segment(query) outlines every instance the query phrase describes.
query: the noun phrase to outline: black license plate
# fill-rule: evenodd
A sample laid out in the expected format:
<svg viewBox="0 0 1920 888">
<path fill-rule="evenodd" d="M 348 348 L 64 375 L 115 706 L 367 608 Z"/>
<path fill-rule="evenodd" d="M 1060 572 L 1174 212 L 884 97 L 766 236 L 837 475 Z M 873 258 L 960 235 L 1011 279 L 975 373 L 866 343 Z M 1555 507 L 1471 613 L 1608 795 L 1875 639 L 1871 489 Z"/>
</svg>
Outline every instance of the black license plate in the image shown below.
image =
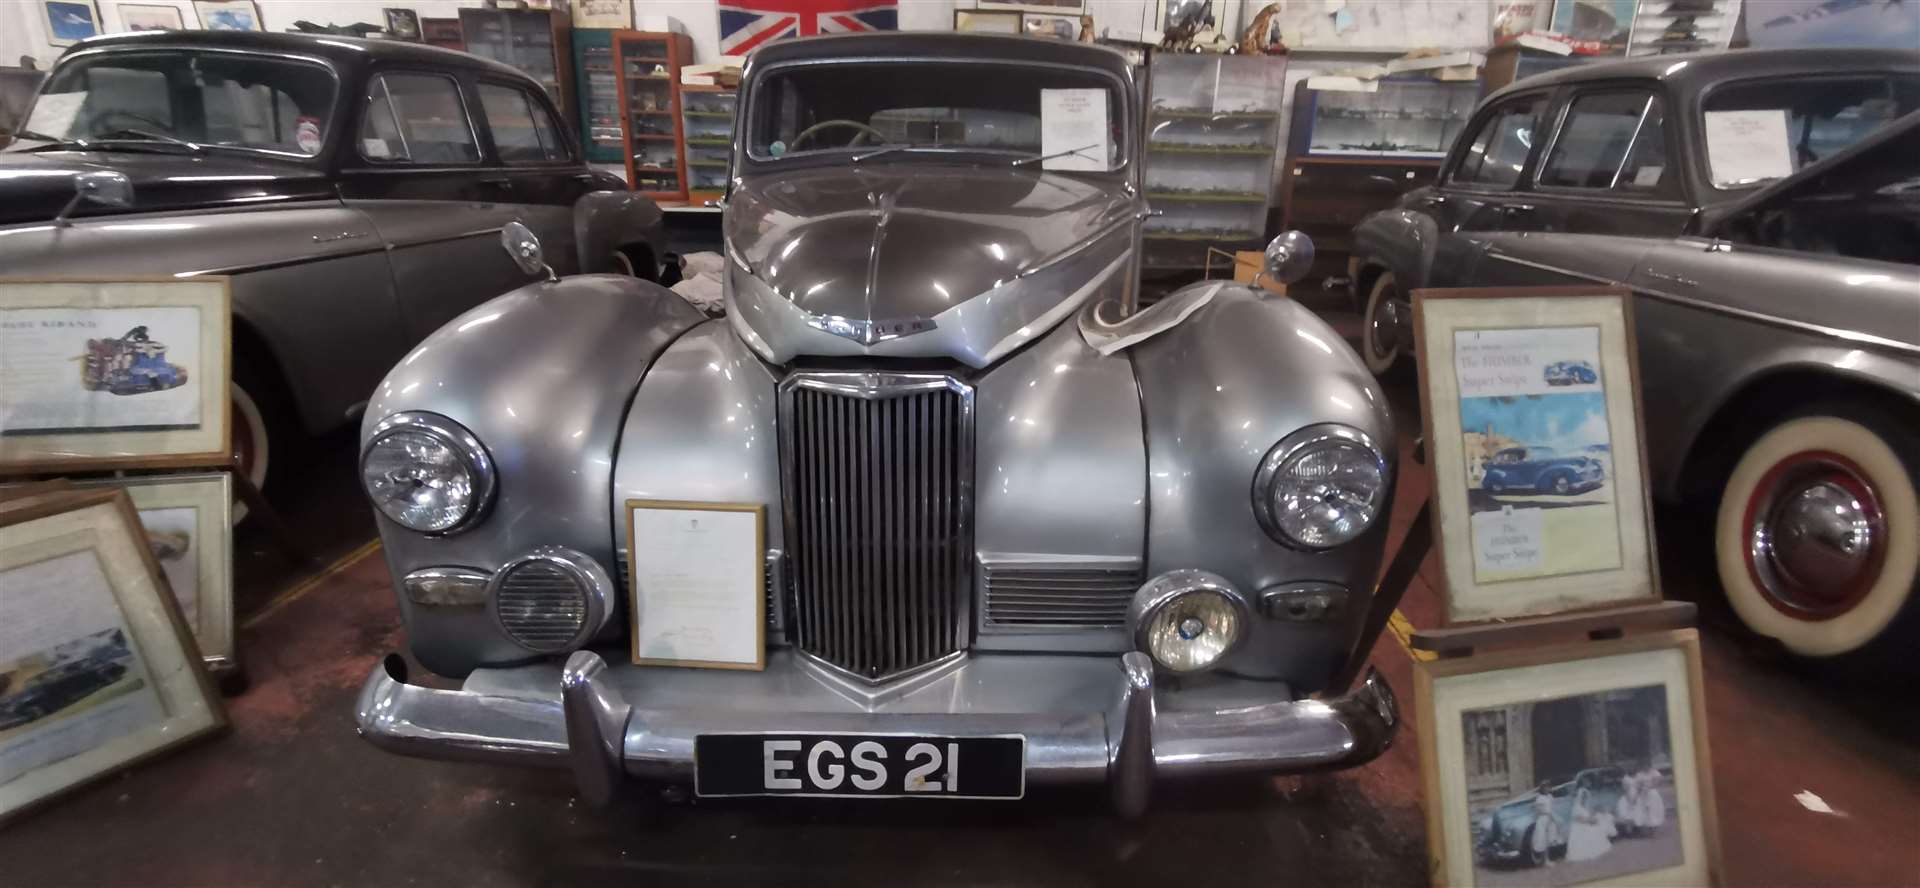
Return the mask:
<svg viewBox="0 0 1920 888">
<path fill-rule="evenodd" d="M 958 738 L 900 735 L 838 734 L 708 734 L 695 737 L 695 793 L 699 796 L 779 796 L 920 798 L 1017 799 L 1024 795 L 1024 738 L 1018 736 Z"/>
</svg>

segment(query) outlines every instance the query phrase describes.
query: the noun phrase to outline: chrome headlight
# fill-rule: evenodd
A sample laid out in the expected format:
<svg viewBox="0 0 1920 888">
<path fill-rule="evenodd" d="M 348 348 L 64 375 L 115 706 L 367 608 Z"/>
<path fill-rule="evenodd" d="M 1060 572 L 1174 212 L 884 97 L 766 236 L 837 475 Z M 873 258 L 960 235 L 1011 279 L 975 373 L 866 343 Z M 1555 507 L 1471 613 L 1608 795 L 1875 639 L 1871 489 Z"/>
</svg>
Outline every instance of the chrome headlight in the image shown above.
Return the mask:
<svg viewBox="0 0 1920 888">
<path fill-rule="evenodd" d="M 1137 591 L 1130 614 L 1137 646 L 1148 653 L 1158 666 L 1172 673 L 1195 673 L 1215 666 L 1244 637 L 1249 611 L 1244 597 L 1225 579 L 1204 570 L 1183 569 L 1161 574 Z"/>
<path fill-rule="evenodd" d="M 1390 490 L 1391 478 L 1386 459 L 1366 434 L 1347 426 L 1330 423 L 1312 426 L 1291 434 L 1274 446 L 1263 459 L 1253 482 L 1253 508 L 1261 527 L 1278 542 L 1308 549 L 1324 549 L 1351 542 L 1373 524 Z"/>
<path fill-rule="evenodd" d="M 422 412 L 403 412 L 386 417 L 377 425 L 364 448 L 360 462 L 363 486 L 376 508 L 394 522 L 417 532 L 439 534 L 457 530 L 477 517 L 489 503 L 494 485 L 494 467 L 483 446 L 467 429 L 440 415 Z"/>
</svg>

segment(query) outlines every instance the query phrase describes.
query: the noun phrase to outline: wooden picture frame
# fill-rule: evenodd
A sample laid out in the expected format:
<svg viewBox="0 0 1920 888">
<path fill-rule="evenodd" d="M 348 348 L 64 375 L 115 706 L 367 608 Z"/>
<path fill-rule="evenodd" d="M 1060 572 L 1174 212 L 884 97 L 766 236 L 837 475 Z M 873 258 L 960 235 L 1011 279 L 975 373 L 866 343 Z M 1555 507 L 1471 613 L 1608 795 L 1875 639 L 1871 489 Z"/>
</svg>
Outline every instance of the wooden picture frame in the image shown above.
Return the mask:
<svg viewBox="0 0 1920 888">
<path fill-rule="evenodd" d="M 572 27 L 580 29 L 632 30 L 635 26 L 633 3 L 629 0 L 574 0 L 572 11 Z"/>
<path fill-rule="evenodd" d="M 1616 639 L 1415 663 L 1415 709 L 1433 885 L 1473 886 L 1497 866 L 1500 878 L 1512 879 L 1511 867 L 1535 866 L 1543 854 L 1559 868 L 1552 878 L 1595 886 L 1720 884 L 1721 871 L 1698 631 L 1686 629 Z M 1633 853 L 1613 856 L 1616 844 L 1634 842 Z"/>
<path fill-rule="evenodd" d="M 1023 33 L 1025 14 L 1018 9 L 954 9 L 953 14 L 953 31 L 967 33 L 986 33 L 1016 35 Z"/>
<path fill-rule="evenodd" d="M 228 472 L 150 475 L 77 481 L 72 484 L 79 489 L 118 489 L 126 491 L 148 537 L 148 545 L 163 573 L 209 669 L 219 673 L 237 666 L 233 590 L 233 501 L 232 478 Z"/>
<path fill-rule="evenodd" d="M 631 653 L 634 664 L 759 671 L 765 669 L 766 599 L 766 506 L 762 504 L 640 499 L 627 499 L 625 506 Z M 687 614 L 685 610 L 712 610 L 713 595 L 734 595 L 733 612 L 719 614 L 719 619 L 751 619 L 751 629 L 734 628 L 733 647 L 744 646 L 744 633 L 751 632 L 751 649 L 744 654 L 728 658 L 711 653 L 727 647 L 730 640 L 717 636 L 711 623 L 702 627 L 691 620 L 715 614 Z M 642 512 L 655 513 L 648 520 L 661 534 L 657 544 L 647 540 L 648 532 L 640 527 Z M 751 515 L 751 550 L 747 550 L 745 528 L 728 518 Z M 737 560 L 723 565 L 715 556 L 751 560 L 750 575 Z M 684 602 L 695 595 L 703 600 L 699 608 L 684 608 Z M 684 646 L 686 656 L 676 656 L 675 645 Z M 730 583 L 742 588 L 715 590 Z M 699 520 L 711 521 L 705 529 L 698 526 Z M 697 567 L 702 555 L 710 559 Z"/>
<path fill-rule="evenodd" d="M 196 15 L 201 28 L 205 30 L 241 30 L 264 31 L 265 27 L 255 0 L 192 0 Z"/>
<path fill-rule="evenodd" d="M 223 729 L 228 724 L 191 634 L 147 545 L 131 500 L 120 490 L 57 490 L 44 487 L 0 501 L 0 775 L 0 822 L 82 785 Z"/>
<path fill-rule="evenodd" d="M 100 10 L 95 0 L 41 0 L 41 17 L 49 45 L 56 47 L 71 46 L 87 38 L 99 35 L 104 32 Z"/>
<path fill-rule="evenodd" d="M 179 7 L 168 5 L 120 3 L 115 7 L 125 29 L 131 31 L 160 30 L 185 30 L 183 13 Z"/>
<path fill-rule="evenodd" d="M 421 42 L 423 38 L 420 15 L 414 9 L 402 7 L 389 7 L 382 10 L 385 30 L 389 38 L 407 42 Z"/>
<path fill-rule="evenodd" d="M 1436 553 L 1442 566 L 1442 620 L 1447 626 L 1658 602 L 1660 598 L 1631 298 L 1626 289 L 1606 287 L 1419 289 L 1413 295 L 1423 426 L 1432 481 Z"/>
<path fill-rule="evenodd" d="M 10 383 L 0 390 L 0 474 L 28 474 L 125 468 L 205 467 L 230 464 L 231 295 L 228 277 L 157 278 L 0 280 L 0 372 Z"/>
<path fill-rule="evenodd" d="M 986 11 L 1009 10 L 1027 12 L 1054 13 L 1077 16 L 1085 11 L 1086 0 L 977 0 L 975 8 Z"/>
</svg>

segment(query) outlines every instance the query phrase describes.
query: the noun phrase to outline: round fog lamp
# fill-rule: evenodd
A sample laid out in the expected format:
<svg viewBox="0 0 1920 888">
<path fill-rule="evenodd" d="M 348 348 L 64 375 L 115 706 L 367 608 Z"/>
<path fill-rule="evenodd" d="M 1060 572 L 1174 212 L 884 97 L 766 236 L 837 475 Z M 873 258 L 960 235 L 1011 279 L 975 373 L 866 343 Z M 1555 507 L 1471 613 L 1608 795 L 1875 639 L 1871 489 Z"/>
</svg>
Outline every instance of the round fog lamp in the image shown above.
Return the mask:
<svg viewBox="0 0 1920 888">
<path fill-rule="evenodd" d="M 1210 668 L 1235 646 L 1244 629 L 1241 607 L 1220 590 L 1202 587 L 1175 594 L 1148 614 L 1140 634 L 1148 653 L 1162 668 L 1175 673 L 1192 673 Z"/>
</svg>

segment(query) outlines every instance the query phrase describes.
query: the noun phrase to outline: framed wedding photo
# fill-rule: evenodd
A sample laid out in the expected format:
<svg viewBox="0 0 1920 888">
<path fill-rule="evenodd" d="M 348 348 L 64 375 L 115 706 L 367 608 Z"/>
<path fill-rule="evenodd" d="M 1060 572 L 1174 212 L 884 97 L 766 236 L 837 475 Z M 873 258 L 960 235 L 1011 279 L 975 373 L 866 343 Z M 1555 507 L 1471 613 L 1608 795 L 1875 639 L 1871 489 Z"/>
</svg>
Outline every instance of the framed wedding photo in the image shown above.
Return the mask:
<svg viewBox="0 0 1920 888">
<path fill-rule="evenodd" d="M 749 670 L 764 670 L 766 616 L 765 505 L 754 503 L 718 503 L 633 499 L 626 501 L 630 586 L 630 606 L 633 662 L 637 664 Z"/>
<path fill-rule="evenodd" d="M 1433 884 L 1455 886 L 1531 885 L 1646 886 L 1670 888 L 1717 885 L 1720 871 L 1697 632 L 1690 629 L 1615 640 L 1415 662 L 1415 699 Z"/>
<path fill-rule="evenodd" d="M 209 668 L 218 671 L 236 666 L 232 574 L 232 481 L 226 471 L 113 478 L 73 482 L 76 487 L 86 489 L 118 489 L 126 491 L 146 533 L 147 543 Z"/>
<path fill-rule="evenodd" d="M 0 821 L 67 790 L 219 730 L 226 722 L 190 633 L 147 545 L 128 495 L 118 490 L 57 490 L 0 499 Z"/>
<path fill-rule="evenodd" d="M 226 277 L 167 279 L 0 281 L 0 375 L 8 383 L 0 388 L 0 474 L 92 469 L 223 465 L 229 461 L 229 291 Z"/>
<path fill-rule="evenodd" d="M 1414 316 L 1438 553 L 1443 571 L 1444 619 L 1448 625 L 1533 616 L 1659 600 L 1630 301 L 1624 290 L 1600 288 L 1495 288 L 1415 291 Z"/>
</svg>

